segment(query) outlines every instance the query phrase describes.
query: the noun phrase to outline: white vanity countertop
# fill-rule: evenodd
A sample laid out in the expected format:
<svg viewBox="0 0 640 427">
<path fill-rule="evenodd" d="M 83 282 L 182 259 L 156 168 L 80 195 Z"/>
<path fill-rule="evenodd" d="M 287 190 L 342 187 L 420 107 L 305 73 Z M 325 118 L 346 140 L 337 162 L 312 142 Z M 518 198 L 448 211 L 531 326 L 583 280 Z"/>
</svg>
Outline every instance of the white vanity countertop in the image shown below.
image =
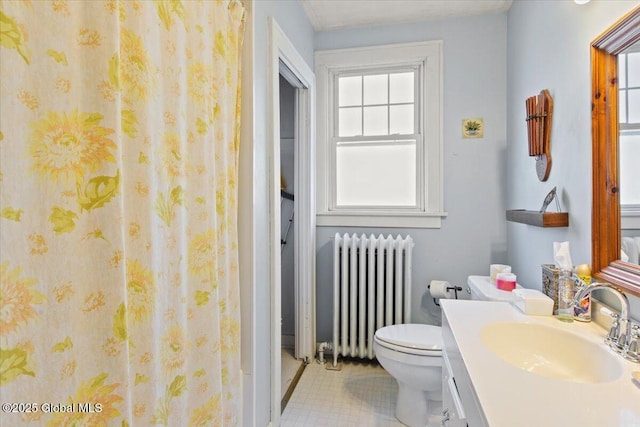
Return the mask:
<svg viewBox="0 0 640 427">
<path fill-rule="evenodd" d="M 442 299 L 441 303 L 444 315 L 458 347 L 459 355 L 465 365 L 485 421 L 490 427 L 625 427 L 640 427 L 640 385 L 632 380 L 632 371 L 640 371 L 640 365 L 625 360 L 607 347 L 602 341 L 607 331 L 592 322 L 588 323 L 576 322 L 564 323 L 551 316 L 526 316 L 507 302 L 496 302 Z M 513 321 L 537 323 L 571 332 L 600 345 L 619 359 L 622 366 L 622 375 L 614 381 L 599 383 L 578 383 L 540 376 L 511 365 L 501 359 L 487 348 L 482 341 L 480 332 L 484 326 L 492 323 Z M 448 343 L 444 342 L 449 353 Z"/>
</svg>

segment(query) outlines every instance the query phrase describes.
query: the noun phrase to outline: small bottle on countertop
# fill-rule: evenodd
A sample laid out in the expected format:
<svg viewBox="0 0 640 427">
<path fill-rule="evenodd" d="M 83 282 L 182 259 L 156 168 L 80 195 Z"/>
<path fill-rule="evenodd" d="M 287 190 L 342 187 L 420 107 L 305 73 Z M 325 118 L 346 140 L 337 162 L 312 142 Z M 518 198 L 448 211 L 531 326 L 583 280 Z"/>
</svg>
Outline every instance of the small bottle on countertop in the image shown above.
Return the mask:
<svg viewBox="0 0 640 427">
<path fill-rule="evenodd" d="M 574 313 L 571 303 L 575 294 L 575 285 L 572 276 L 571 270 L 561 269 L 558 286 L 558 307 L 557 314 L 567 316 L 569 321 L 573 317 Z"/>
<path fill-rule="evenodd" d="M 591 295 L 589 294 L 580 301 L 573 308 L 574 312 L 573 314 L 575 319 L 579 321 L 587 322 L 591 321 Z M 576 279 L 575 284 L 576 292 L 591 284 L 591 270 L 588 264 L 581 264 L 576 267 L 575 271 Z"/>
</svg>

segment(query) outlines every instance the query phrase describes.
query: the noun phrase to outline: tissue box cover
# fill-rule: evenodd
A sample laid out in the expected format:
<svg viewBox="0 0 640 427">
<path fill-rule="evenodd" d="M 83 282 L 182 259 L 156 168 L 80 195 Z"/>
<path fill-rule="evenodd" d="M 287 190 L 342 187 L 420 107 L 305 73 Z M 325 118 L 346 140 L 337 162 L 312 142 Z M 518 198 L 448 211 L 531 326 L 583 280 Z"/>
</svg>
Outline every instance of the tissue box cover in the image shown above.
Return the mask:
<svg viewBox="0 0 640 427">
<path fill-rule="evenodd" d="M 513 296 L 512 304 L 521 310 L 525 314 L 530 315 L 549 316 L 553 314 L 554 301 L 549 297 L 538 290 L 521 288 L 523 289 L 516 289 L 512 290 Z"/>
<path fill-rule="evenodd" d="M 554 301 L 554 305 L 553 309 L 554 311 L 558 309 L 558 289 L 560 272 L 561 271 L 552 264 L 542 264 L 542 286 L 544 294 L 550 297 Z"/>
</svg>

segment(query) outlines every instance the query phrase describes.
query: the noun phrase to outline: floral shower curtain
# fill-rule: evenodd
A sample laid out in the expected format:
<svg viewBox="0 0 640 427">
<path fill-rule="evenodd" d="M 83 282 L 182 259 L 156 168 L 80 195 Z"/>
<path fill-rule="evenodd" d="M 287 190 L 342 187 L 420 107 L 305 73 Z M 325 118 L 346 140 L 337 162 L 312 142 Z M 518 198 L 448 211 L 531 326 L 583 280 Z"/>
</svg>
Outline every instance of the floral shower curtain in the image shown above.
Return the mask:
<svg viewBox="0 0 640 427">
<path fill-rule="evenodd" d="M 0 393 L 2 425 L 94 426 L 109 425 L 239 425 L 241 406 L 239 290 L 237 252 L 237 181 L 240 99 L 240 57 L 244 10 L 240 2 L 225 0 L 105 0 L 81 1 L 1 0 L 0 5 L 0 232 Z"/>
</svg>

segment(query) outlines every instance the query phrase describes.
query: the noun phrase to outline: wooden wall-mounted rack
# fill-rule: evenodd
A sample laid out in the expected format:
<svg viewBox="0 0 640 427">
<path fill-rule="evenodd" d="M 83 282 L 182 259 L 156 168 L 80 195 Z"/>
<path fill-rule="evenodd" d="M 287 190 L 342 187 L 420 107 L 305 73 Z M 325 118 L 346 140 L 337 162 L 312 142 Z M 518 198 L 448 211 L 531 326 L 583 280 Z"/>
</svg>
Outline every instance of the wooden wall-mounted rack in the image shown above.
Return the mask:
<svg viewBox="0 0 640 427">
<path fill-rule="evenodd" d="M 544 89 L 539 94 L 526 99 L 526 114 L 529 156 L 536 156 L 536 171 L 540 181 L 547 181 L 551 167 L 550 139 L 553 109 L 553 100 L 548 90 Z"/>
<path fill-rule="evenodd" d="M 567 227 L 569 224 L 568 212 L 543 212 L 524 210 L 509 210 L 505 212 L 507 221 L 521 223 L 539 227 Z"/>
</svg>

